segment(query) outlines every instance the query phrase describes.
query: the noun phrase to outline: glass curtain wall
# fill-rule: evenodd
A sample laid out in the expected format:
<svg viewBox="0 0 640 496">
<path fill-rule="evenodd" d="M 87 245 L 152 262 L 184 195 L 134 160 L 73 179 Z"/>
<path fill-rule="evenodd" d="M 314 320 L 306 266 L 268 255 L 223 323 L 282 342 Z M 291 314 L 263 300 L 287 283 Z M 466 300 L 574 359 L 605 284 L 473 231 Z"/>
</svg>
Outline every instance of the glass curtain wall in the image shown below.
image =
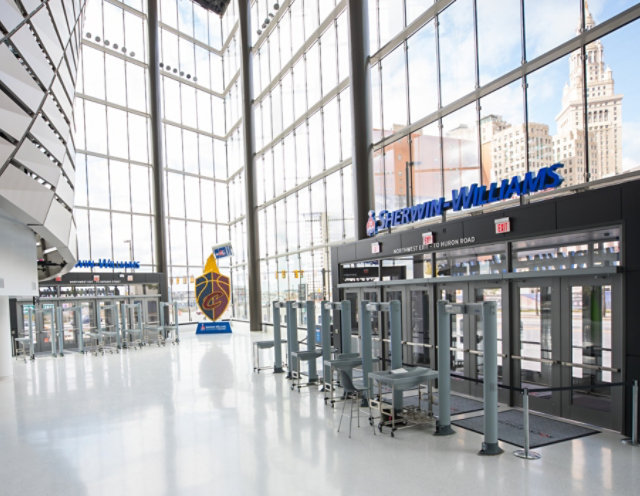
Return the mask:
<svg viewBox="0 0 640 496">
<path fill-rule="evenodd" d="M 279 3 L 277 10 L 273 1 L 259 0 L 252 3 L 252 33 L 254 112 L 256 140 L 256 171 L 263 321 L 271 321 L 271 301 L 278 299 L 330 299 L 329 265 L 329 245 L 354 238 L 353 225 L 348 30 L 346 1 L 322 0 L 296 0 Z"/>
<path fill-rule="evenodd" d="M 153 211 L 150 155 L 148 85 L 148 58 L 146 42 L 146 4 L 138 0 L 125 3 L 92 0 L 87 2 L 82 47 L 81 63 L 77 83 L 75 103 L 77 158 L 74 214 L 78 231 L 78 259 L 126 261 L 132 259 L 140 262 L 142 271 L 153 271 L 154 258 L 152 220 Z"/>
<path fill-rule="evenodd" d="M 242 296 L 246 286 L 242 265 L 245 241 L 240 237 L 245 194 L 237 188 L 243 166 L 240 124 L 241 118 L 237 16 L 233 1 L 223 19 L 188 0 L 159 0 L 160 18 L 160 62 L 166 206 L 167 243 L 171 297 L 180 304 L 180 321 L 200 320 L 193 293 L 194 282 L 215 244 L 232 241 L 235 249 L 233 260 L 225 259 L 220 263 L 223 272 L 231 275 L 234 288 L 235 315 L 242 318 L 246 311 Z M 75 216 L 78 220 L 79 259 L 137 260 L 143 271 L 154 271 L 153 190 L 151 166 L 146 13 L 147 0 L 88 0 L 81 63 L 75 105 L 78 160 Z"/>
<path fill-rule="evenodd" d="M 551 0 L 527 0 L 506 2 L 498 0 L 458 0 L 451 2 L 400 0 L 369 0 L 374 168 L 375 208 L 392 210 L 450 194 L 450 190 L 474 183 L 485 185 L 562 162 L 563 188 L 639 170 L 640 152 L 635 135 L 640 96 L 636 82 L 638 69 L 631 63 L 635 42 L 640 34 L 640 7 L 633 1 L 577 0 L 558 2 Z"/>
</svg>

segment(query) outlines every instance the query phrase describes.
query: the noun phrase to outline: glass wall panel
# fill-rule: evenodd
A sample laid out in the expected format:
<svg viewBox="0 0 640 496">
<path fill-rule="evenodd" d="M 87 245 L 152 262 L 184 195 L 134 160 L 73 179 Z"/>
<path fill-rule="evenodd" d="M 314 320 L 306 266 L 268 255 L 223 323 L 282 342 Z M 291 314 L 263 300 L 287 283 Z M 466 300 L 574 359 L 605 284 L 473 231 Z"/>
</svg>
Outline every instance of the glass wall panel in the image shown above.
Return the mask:
<svg viewBox="0 0 640 496">
<path fill-rule="evenodd" d="M 527 171 L 526 133 L 524 122 L 524 118 L 522 90 L 522 82 L 518 80 L 490 94 L 481 100 L 480 128 L 481 136 L 482 184 L 487 185 L 492 182 L 510 178 L 515 175 L 522 175 Z M 529 127 L 529 157 L 543 163 L 547 160 L 550 149 L 550 138 L 547 127 L 532 123 Z"/>
<path fill-rule="evenodd" d="M 333 166 L 339 162 L 341 149 L 340 140 L 340 119 L 338 99 L 334 98 L 323 107 L 324 133 L 324 148 L 325 160 L 327 167 Z"/>
<path fill-rule="evenodd" d="M 441 86 L 442 106 L 447 105 L 473 90 L 475 86 L 475 61 L 473 7 L 473 0 L 458 0 L 442 12 L 439 18 L 439 35 L 441 74 Z"/>
<path fill-rule="evenodd" d="M 322 82 L 323 94 L 325 94 L 337 85 L 338 79 L 337 80 L 338 74 L 336 46 L 336 32 L 335 27 L 332 23 L 322 36 L 320 41 L 322 70 Z M 330 2 L 324 2 L 320 2 L 321 4 Z"/>
<path fill-rule="evenodd" d="M 407 48 L 409 83 L 409 108 L 411 123 L 437 110 L 438 104 L 438 87 L 435 31 L 434 22 L 432 21 L 419 30 L 416 34 L 407 40 Z"/>
<path fill-rule="evenodd" d="M 547 127 L 550 140 L 545 139 L 537 146 L 531 148 L 529 158 L 529 170 L 536 171 L 542 166 L 554 161 L 565 163 L 562 174 L 565 179 L 564 186 L 583 182 L 586 162 L 583 117 L 579 108 L 569 105 L 569 101 L 576 99 L 576 92 L 581 92 L 582 77 L 576 74 L 582 74 L 581 63 L 575 54 L 560 59 L 527 76 L 527 99 L 529 121 L 528 126 L 532 128 L 541 126 L 542 134 Z M 570 63 L 576 78 L 565 92 L 564 87 L 566 83 Z"/>
<path fill-rule="evenodd" d="M 112 210 L 131 211 L 129 180 L 129 165 L 124 162 L 114 160 L 110 160 L 110 174 L 112 187 L 110 192 L 111 202 L 111 206 Z"/>
<path fill-rule="evenodd" d="M 520 9 L 520 2 L 502 2 L 494 0 L 477 0 L 478 52 L 480 85 L 483 85 L 499 76 L 508 72 L 518 66 L 522 60 Z"/>
<path fill-rule="evenodd" d="M 443 196 L 442 187 L 441 155 L 440 138 L 439 129 L 437 123 L 433 123 L 411 134 L 411 140 L 412 166 L 410 170 L 412 174 L 412 186 L 413 184 L 412 196 L 414 205 Z"/>
<path fill-rule="evenodd" d="M 385 147 L 384 152 L 384 177 L 386 204 L 385 208 L 388 210 L 395 210 L 407 206 L 407 164 L 410 160 L 409 145 L 408 137 L 405 137 Z"/>
<path fill-rule="evenodd" d="M 381 62 L 382 76 L 382 109 L 384 128 L 384 135 L 387 136 L 392 134 L 403 127 L 407 125 L 407 107 L 406 103 L 407 89 L 405 63 L 405 55 L 404 44 L 397 48 Z"/>
<path fill-rule="evenodd" d="M 404 25 L 403 14 L 404 9 L 403 0 L 378 0 L 379 6 L 379 25 L 380 47 L 384 46 L 388 42 L 397 34 L 401 31 Z"/>
<path fill-rule="evenodd" d="M 90 155 L 87 158 L 87 175 L 88 189 L 89 207 L 94 208 L 110 209 L 109 181 L 108 160 Z"/>
<path fill-rule="evenodd" d="M 448 193 L 453 189 L 458 189 L 463 186 L 480 182 L 480 170 L 478 152 L 478 141 L 477 116 L 474 103 L 465 107 L 443 118 L 442 122 L 443 130 L 443 154 L 444 176 L 444 191 Z"/>
<path fill-rule="evenodd" d="M 613 176 L 637 168 L 640 162 L 640 148 L 637 144 L 637 138 L 640 122 L 637 118 L 640 101 L 637 84 L 637 67 L 627 62 L 633 58 L 633 42 L 640 33 L 640 22 L 636 21 L 586 47 L 587 75 L 587 127 L 589 146 L 589 170 L 590 180 Z"/>
<path fill-rule="evenodd" d="M 527 60 L 532 60 L 556 46 L 575 36 L 581 31 L 580 15 L 580 0 L 566 0 L 562 2 L 558 2 L 551 0 L 525 0 L 524 7 L 526 42 L 526 52 Z"/>
</svg>

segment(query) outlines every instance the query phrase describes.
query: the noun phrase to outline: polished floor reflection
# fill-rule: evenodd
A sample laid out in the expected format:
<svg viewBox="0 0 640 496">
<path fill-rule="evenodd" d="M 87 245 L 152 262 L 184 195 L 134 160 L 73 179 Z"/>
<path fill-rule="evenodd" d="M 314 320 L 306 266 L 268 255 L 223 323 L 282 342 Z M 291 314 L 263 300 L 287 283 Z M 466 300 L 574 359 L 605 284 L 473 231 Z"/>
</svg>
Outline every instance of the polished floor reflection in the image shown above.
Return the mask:
<svg viewBox="0 0 640 496">
<path fill-rule="evenodd" d="M 400 431 L 394 439 L 386 435 L 373 435 L 364 416 L 360 430 L 355 427 L 350 440 L 346 429 L 336 432 L 340 412 L 324 405 L 322 394 L 314 390 L 290 391 L 285 376 L 252 372 L 251 339 L 265 339 L 265 335 L 252 336 L 242 324 L 234 324 L 234 335 L 193 336 L 193 328 L 182 328 L 182 344 L 97 357 L 69 354 L 62 359 L 42 358 L 32 363 L 14 362 L 15 379 L 0 382 L 0 493 L 4 495 L 229 495 L 522 494 L 594 494 L 635 494 L 640 484 L 640 449 L 620 444 L 620 435 L 608 432 L 538 449 L 543 459 L 528 462 L 512 456 L 513 447 L 503 444 L 505 455 L 485 458 L 477 455 L 482 436 L 460 429 L 451 437 L 435 438 L 432 429 Z"/>
</svg>

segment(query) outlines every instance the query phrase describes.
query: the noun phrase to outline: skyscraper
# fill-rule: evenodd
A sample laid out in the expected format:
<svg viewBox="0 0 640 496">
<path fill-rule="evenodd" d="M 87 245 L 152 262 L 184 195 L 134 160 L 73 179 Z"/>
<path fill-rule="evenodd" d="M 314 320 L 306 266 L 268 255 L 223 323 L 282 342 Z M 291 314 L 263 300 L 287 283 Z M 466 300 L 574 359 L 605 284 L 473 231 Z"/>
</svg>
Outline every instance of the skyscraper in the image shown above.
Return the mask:
<svg viewBox="0 0 640 496">
<path fill-rule="evenodd" d="M 581 49 L 574 51 L 570 57 L 570 72 L 569 83 L 563 88 L 562 107 L 556 118 L 557 132 L 553 139 L 556 160 L 565 163 L 564 173 L 569 184 L 574 184 L 585 180 L 586 146 L 584 135 L 584 115 L 583 94 L 585 89 L 584 80 L 586 73 L 587 115 L 587 128 L 589 132 L 588 152 L 590 180 L 616 175 L 622 171 L 622 95 L 615 95 L 613 74 L 611 68 L 606 67 L 604 60 L 604 48 L 601 41 L 597 40 L 585 46 L 585 68 L 583 68 Z M 585 4 L 585 29 L 589 30 L 595 26 L 593 17 Z"/>
</svg>

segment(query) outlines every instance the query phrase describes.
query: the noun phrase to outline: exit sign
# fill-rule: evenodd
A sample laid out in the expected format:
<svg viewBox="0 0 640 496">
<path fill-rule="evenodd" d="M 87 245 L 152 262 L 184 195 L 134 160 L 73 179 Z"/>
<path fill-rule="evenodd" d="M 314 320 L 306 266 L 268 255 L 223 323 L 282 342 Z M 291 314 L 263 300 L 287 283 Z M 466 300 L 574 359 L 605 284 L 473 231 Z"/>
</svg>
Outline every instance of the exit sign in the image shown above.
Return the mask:
<svg viewBox="0 0 640 496">
<path fill-rule="evenodd" d="M 434 243 L 434 236 L 432 232 L 425 232 L 427 233 L 423 233 L 422 236 L 423 245 L 430 245 Z"/>
<path fill-rule="evenodd" d="M 500 234 L 507 233 L 511 231 L 510 218 L 506 217 L 506 218 L 495 219 L 495 230 L 496 234 Z"/>
</svg>

